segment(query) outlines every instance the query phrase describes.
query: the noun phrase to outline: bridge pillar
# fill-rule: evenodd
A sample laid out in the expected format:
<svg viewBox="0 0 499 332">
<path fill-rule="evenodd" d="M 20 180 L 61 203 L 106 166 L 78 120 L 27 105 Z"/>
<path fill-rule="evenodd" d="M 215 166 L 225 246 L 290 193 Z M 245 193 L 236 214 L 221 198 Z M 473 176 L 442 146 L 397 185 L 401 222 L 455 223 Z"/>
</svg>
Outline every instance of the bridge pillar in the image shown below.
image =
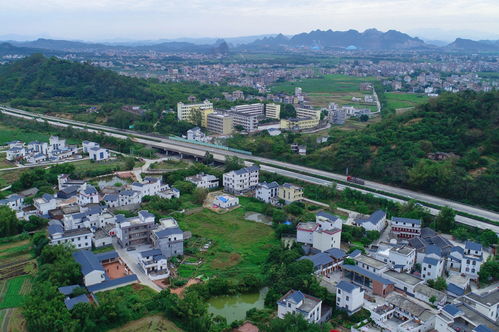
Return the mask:
<svg viewBox="0 0 499 332">
<path fill-rule="evenodd" d="M 183 159 L 183 155 L 180 151 L 179 153 L 180 159 Z"/>
</svg>

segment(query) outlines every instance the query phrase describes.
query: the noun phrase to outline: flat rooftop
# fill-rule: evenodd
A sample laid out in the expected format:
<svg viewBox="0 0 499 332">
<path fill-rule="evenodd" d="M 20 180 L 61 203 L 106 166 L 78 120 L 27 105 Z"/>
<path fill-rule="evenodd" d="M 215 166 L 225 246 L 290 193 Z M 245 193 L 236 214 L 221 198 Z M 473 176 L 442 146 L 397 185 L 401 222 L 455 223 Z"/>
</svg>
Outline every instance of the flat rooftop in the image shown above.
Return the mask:
<svg viewBox="0 0 499 332">
<path fill-rule="evenodd" d="M 363 255 L 357 256 L 359 257 L 353 258 L 357 261 L 376 268 L 377 269 L 381 269 L 387 265 L 386 263 L 371 257 Z"/>
<path fill-rule="evenodd" d="M 394 271 L 389 270 L 383 273 L 387 278 L 396 279 L 401 281 L 407 284 L 414 286 L 423 281 L 423 280 L 416 277 L 412 275 L 405 273 L 401 273 Z"/>
</svg>

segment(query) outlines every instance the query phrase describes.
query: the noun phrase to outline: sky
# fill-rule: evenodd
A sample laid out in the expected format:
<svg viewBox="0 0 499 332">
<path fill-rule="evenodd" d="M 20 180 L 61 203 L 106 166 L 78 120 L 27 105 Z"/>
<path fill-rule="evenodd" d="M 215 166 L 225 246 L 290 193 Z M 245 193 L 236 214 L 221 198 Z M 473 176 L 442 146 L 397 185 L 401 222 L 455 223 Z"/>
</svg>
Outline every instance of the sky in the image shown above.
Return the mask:
<svg viewBox="0 0 499 332">
<path fill-rule="evenodd" d="M 345 30 L 354 29 L 361 31 L 372 27 L 382 31 L 394 29 L 427 39 L 451 41 L 457 37 L 476 39 L 499 39 L 499 0 L 291 0 L 0 0 L 0 39 L 32 39 L 40 37 L 62 39 L 94 41 L 115 40 L 149 40 L 184 37 L 231 37 L 279 33 L 289 35 L 319 29 Z"/>
</svg>

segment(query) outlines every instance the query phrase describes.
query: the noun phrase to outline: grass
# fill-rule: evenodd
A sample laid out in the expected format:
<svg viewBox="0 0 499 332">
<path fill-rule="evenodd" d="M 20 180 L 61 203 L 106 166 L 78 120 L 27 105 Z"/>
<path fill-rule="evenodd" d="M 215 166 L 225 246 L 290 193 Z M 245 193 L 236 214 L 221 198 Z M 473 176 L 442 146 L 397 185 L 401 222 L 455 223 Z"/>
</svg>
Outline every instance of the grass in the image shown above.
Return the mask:
<svg viewBox="0 0 499 332">
<path fill-rule="evenodd" d="M 8 331 L 17 332 L 22 332 L 27 331 L 26 321 L 22 314 L 22 308 L 13 308 L 10 314 L 9 323 L 7 329 Z"/>
<path fill-rule="evenodd" d="M 114 249 L 115 248 L 111 245 L 107 245 L 102 247 L 93 249 L 92 252 L 95 254 L 103 253 L 113 251 Z"/>
<path fill-rule="evenodd" d="M 108 331 L 111 332 L 147 332 L 152 331 L 179 332 L 184 331 L 179 328 L 172 322 L 160 315 L 154 315 L 152 316 L 147 316 L 137 320 L 128 323 L 120 327 Z"/>
<path fill-rule="evenodd" d="M 28 131 L 23 129 L 13 128 L 0 123 L 0 145 L 4 145 L 8 142 L 16 140 L 27 142 L 38 140 L 43 141 L 48 141 L 50 135 L 37 132 Z"/>
<path fill-rule="evenodd" d="M 7 280 L 6 290 L 4 294 L 2 294 L 0 304 L 0 309 L 16 307 L 20 307 L 24 304 L 26 291 L 23 290 L 31 288 L 24 283 L 30 283 L 30 276 L 24 275 Z"/>
<path fill-rule="evenodd" d="M 21 262 L 32 258 L 32 254 L 30 250 L 30 245 L 29 240 L 24 240 L 22 241 L 14 242 L 5 244 L 0 246 L 0 265 L 12 263 L 16 262 Z"/>
<path fill-rule="evenodd" d="M 387 108 L 396 109 L 403 108 L 414 107 L 427 101 L 429 97 L 423 94 L 408 93 L 390 92 L 385 93 L 386 101 L 386 105 L 383 105 Z"/>
<path fill-rule="evenodd" d="M 0 172 L 0 187 L 5 187 L 12 184 L 14 182 L 18 180 L 23 172 L 27 170 L 26 168 L 22 169 L 17 169 L 4 171 Z"/>
<path fill-rule="evenodd" d="M 153 169 L 161 169 L 159 170 L 166 169 L 174 169 L 187 168 L 191 164 L 183 160 L 168 160 L 157 163 L 153 163 L 150 168 Z"/>
<path fill-rule="evenodd" d="M 5 153 L 1 153 L 0 156 L 0 169 L 7 168 L 15 167 L 15 164 L 7 160 L 6 159 L 6 155 Z"/>
<path fill-rule="evenodd" d="M 75 174 L 84 178 L 88 172 L 92 172 L 101 174 L 112 173 L 117 170 L 122 171 L 127 170 L 125 158 L 118 157 L 117 159 L 112 159 L 107 161 L 99 162 L 94 162 L 90 160 L 85 160 L 72 163 L 75 167 Z M 135 162 L 135 167 L 143 166 L 143 163 Z"/>
<path fill-rule="evenodd" d="M 218 214 L 207 209 L 203 209 L 200 213 L 182 217 L 179 221 L 180 225 L 184 230 L 191 231 L 193 235 L 213 242 L 212 247 L 206 252 L 199 252 L 195 255 L 204 261 L 200 266 L 180 265 L 179 274 L 183 277 L 189 277 L 201 275 L 209 276 L 222 275 L 226 277 L 239 277 L 243 274 L 260 274 L 262 265 L 266 257 L 267 251 L 270 246 L 279 242 L 274 236 L 274 232 L 271 227 L 243 219 L 247 208 L 239 208 L 228 213 Z"/>
</svg>

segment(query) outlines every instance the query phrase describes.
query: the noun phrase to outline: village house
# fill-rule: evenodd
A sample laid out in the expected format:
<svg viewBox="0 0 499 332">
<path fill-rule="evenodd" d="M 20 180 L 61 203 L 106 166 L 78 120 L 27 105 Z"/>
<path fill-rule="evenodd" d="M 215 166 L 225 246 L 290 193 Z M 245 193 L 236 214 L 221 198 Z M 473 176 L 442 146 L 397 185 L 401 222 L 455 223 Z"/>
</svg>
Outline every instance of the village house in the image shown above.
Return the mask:
<svg viewBox="0 0 499 332">
<path fill-rule="evenodd" d="M 347 281 L 343 280 L 337 284 L 336 299 L 336 308 L 343 309 L 350 315 L 356 312 L 362 308 L 364 304 L 364 291 L 360 287 L 353 284 Z"/>
<path fill-rule="evenodd" d="M 234 194 L 240 194 L 247 191 L 254 189 L 258 185 L 259 181 L 259 170 L 260 170 L 258 166 L 251 166 L 223 174 L 223 181 L 224 191 Z"/>
</svg>

